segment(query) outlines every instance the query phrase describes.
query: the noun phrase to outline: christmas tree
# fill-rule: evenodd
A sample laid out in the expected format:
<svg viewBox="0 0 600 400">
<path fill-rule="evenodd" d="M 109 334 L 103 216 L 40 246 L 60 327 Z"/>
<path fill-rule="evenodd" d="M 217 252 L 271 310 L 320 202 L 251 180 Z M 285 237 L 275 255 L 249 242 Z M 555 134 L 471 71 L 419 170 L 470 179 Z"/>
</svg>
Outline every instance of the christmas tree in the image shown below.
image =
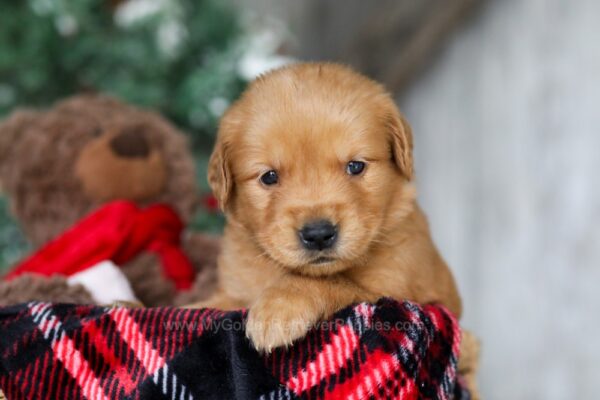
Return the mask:
<svg viewBox="0 0 600 400">
<path fill-rule="evenodd" d="M 206 157 L 215 134 L 217 119 L 231 101 L 238 96 L 245 83 L 236 69 L 241 31 L 237 14 L 218 0 L 8 0 L 0 2 L 0 118 L 21 106 L 46 107 L 60 99 L 79 92 L 100 92 L 112 94 L 134 104 L 156 109 L 190 135 L 196 157 L 202 186 L 206 191 L 205 174 Z M 7 212 L 6 200 L 0 202 L 0 266 L 8 264 L 21 254 L 25 243 Z M 198 217 L 194 225 L 198 228 L 219 229 L 221 217 L 205 213 Z"/>
</svg>

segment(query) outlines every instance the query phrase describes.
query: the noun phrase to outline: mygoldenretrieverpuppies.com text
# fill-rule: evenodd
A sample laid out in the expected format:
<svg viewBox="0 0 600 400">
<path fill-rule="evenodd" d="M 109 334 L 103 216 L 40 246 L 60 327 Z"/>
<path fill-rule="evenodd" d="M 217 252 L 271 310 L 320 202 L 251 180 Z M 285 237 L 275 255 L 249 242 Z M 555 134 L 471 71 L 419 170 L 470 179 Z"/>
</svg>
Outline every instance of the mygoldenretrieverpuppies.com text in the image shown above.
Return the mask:
<svg viewBox="0 0 600 400">
<path fill-rule="evenodd" d="M 201 331 L 203 332 L 208 331 L 216 333 L 220 332 L 237 331 L 245 331 L 250 324 L 246 321 L 234 320 L 225 318 L 214 321 L 180 322 L 176 321 L 170 321 L 163 324 L 164 329 L 168 331 Z M 390 321 L 375 321 L 367 326 L 360 326 L 360 331 L 373 330 L 380 332 L 394 330 L 407 332 L 422 329 L 421 323 L 416 322 L 404 321 L 388 322 Z M 320 322 L 305 326 L 307 330 L 337 331 L 340 327 L 349 325 L 349 321 L 340 319 Z M 272 320 L 266 324 L 284 330 L 294 330 L 304 326 L 304 322 L 289 322 L 283 323 L 277 320 Z M 356 324 L 356 320 L 351 323 Z"/>
</svg>

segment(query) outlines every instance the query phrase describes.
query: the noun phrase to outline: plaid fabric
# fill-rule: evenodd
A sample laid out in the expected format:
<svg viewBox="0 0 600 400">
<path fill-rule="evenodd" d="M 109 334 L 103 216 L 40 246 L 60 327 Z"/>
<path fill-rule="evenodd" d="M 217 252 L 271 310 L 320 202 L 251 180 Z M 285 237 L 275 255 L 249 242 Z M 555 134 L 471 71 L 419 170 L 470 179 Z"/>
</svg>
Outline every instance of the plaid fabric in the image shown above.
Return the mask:
<svg viewBox="0 0 600 400">
<path fill-rule="evenodd" d="M 331 320 L 316 327 L 306 337 L 287 350 L 277 350 L 269 356 L 261 356 L 251 347 L 244 334 L 245 311 L 225 312 L 206 309 L 197 310 L 168 308 L 144 309 L 68 305 L 37 302 L 0 309 L 0 386 L 9 400 L 28 399 L 263 399 L 464 399 L 468 397 L 456 375 L 457 355 L 461 333 L 455 320 L 444 308 L 382 299 L 376 304 L 363 303 L 340 311 Z"/>
</svg>

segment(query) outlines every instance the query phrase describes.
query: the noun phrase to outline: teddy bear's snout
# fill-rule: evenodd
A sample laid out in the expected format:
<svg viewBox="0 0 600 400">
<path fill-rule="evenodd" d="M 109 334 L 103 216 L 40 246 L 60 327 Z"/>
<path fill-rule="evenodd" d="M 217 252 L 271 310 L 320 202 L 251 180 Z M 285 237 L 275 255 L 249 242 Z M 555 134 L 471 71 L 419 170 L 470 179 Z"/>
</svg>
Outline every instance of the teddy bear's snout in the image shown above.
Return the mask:
<svg viewBox="0 0 600 400">
<path fill-rule="evenodd" d="M 137 130 L 128 130 L 130 131 L 125 131 L 119 134 L 110 140 L 110 147 L 114 153 L 118 156 L 126 158 L 145 158 L 149 156 L 151 149 L 149 141 L 143 133 Z"/>
</svg>

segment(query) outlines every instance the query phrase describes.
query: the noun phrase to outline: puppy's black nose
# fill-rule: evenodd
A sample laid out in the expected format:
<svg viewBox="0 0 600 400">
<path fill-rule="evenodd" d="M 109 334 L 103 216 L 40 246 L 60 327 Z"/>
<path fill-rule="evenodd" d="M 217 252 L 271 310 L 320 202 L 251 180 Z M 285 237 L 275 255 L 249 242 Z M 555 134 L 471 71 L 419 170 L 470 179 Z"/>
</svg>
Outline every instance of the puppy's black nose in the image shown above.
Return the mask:
<svg viewBox="0 0 600 400">
<path fill-rule="evenodd" d="M 322 250 L 330 248 L 334 245 L 337 237 L 337 228 L 330 221 L 324 220 L 320 220 L 318 221 L 312 222 L 305 225 L 300 229 L 299 234 L 300 239 L 304 247 L 309 250 Z"/>
</svg>

